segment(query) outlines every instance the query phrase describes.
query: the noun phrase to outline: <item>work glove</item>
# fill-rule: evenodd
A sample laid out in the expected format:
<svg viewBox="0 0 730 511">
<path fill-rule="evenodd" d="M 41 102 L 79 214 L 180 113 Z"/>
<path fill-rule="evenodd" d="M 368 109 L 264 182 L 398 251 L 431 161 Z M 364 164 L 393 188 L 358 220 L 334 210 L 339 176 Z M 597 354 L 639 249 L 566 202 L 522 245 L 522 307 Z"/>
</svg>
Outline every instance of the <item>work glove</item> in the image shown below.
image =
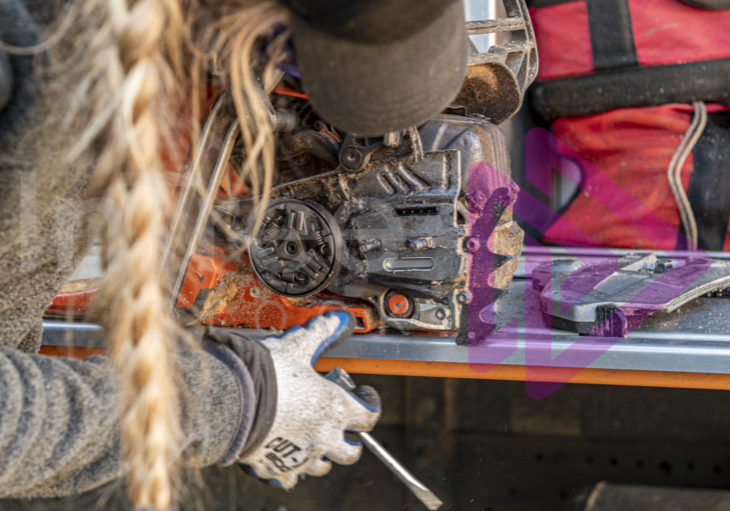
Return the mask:
<svg viewBox="0 0 730 511">
<path fill-rule="evenodd" d="M 345 465 L 353 464 L 361 457 L 362 445 L 346 438 L 345 432 L 366 432 L 372 430 L 379 418 L 381 408 L 380 399 L 374 388 L 363 386 L 350 393 L 317 373 L 313 367 L 325 350 L 343 341 L 352 334 L 355 326 L 354 317 L 347 311 L 335 311 L 315 318 L 302 327 L 292 327 L 280 337 L 269 337 L 259 343 L 219 330 L 209 336 L 225 344 L 240 356 L 257 384 L 258 406 L 253 428 L 238 460 L 246 472 L 286 489 L 294 487 L 300 477 L 305 475 L 322 476 L 330 471 L 333 462 Z M 267 357 L 273 362 L 273 375 L 265 376 L 267 370 L 271 372 L 266 361 Z M 271 405 L 275 400 L 275 410 Z"/>
</svg>

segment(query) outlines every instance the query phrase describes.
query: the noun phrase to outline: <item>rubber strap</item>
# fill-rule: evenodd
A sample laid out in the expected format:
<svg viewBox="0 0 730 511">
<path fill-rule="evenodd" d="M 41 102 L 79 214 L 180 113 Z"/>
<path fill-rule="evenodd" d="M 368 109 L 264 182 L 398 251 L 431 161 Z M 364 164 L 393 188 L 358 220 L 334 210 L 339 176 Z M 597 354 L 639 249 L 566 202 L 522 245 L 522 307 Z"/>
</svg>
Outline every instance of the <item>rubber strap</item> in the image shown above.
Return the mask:
<svg viewBox="0 0 730 511">
<path fill-rule="evenodd" d="M 531 88 L 532 94 L 532 105 L 538 113 L 547 118 L 574 115 L 589 115 L 619 108 L 653 106 L 671 103 L 687 103 L 701 98 L 706 101 L 719 100 L 730 97 L 730 58 L 680 64 L 644 67 L 632 66 L 614 68 L 611 72 L 594 74 L 535 83 Z"/>
<path fill-rule="evenodd" d="M 587 9 L 594 69 L 598 71 L 626 66 L 638 66 L 638 58 L 633 36 L 631 17 L 628 0 L 587 0 Z"/>
<path fill-rule="evenodd" d="M 721 10 L 730 9 L 730 0 L 681 0 L 685 3 L 692 6 L 702 8 L 708 10 Z"/>
</svg>

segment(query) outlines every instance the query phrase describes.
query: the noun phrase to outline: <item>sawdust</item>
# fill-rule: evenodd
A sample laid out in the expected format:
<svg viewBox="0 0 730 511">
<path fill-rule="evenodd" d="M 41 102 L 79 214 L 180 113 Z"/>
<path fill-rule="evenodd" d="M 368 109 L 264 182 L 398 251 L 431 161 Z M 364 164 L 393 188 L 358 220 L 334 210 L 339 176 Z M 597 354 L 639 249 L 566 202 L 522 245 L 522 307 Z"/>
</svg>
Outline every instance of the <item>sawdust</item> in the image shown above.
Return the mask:
<svg viewBox="0 0 730 511">
<path fill-rule="evenodd" d="M 98 286 L 99 278 L 94 278 L 92 279 L 83 279 L 71 281 L 67 282 L 61 289 L 60 293 L 71 293 L 93 289 Z"/>
<path fill-rule="evenodd" d="M 218 285 L 211 290 L 199 315 L 199 320 L 203 321 L 219 314 L 234 300 L 245 284 L 246 270 L 238 263 L 235 269 L 226 274 L 221 280 Z"/>
</svg>

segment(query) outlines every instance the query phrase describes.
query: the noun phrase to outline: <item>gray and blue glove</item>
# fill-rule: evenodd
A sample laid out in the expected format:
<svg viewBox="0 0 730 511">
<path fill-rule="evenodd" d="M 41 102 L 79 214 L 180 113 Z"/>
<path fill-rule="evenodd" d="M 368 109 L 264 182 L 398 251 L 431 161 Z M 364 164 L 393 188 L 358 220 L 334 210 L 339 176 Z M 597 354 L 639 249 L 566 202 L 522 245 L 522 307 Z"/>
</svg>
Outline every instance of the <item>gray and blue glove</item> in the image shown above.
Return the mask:
<svg viewBox="0 0 730 511">
<path fill-rule="evenodd" d="M 345 431 L 364 432 L 371 431 L 379 419 L 381 410 L 380 399 L 375 389 L 363 386 L 350 393 L 314 371 L 314 364 L 327 349 L 341 342 L 352 334 L 355 324 L 354 317 L 347 311 L 336 311 L 315 318 L 302 327 L 295 327 L 287 331 L 280 337 L 270 337 L 256 343 L 218 330 L 210 336 L 227 345 L 242 358 L 256 384 L 258 397 L 257 412 L 251 432 L 240 454 L 239 462 L 249 467 L 248 472 L 286 489 L 293 488 L 302 475 L 322 476 L 330 471 L 333 462 L 345 465 L 354 464 L 360 457 L 363 446 L 346 438 Z"/>
</svg>

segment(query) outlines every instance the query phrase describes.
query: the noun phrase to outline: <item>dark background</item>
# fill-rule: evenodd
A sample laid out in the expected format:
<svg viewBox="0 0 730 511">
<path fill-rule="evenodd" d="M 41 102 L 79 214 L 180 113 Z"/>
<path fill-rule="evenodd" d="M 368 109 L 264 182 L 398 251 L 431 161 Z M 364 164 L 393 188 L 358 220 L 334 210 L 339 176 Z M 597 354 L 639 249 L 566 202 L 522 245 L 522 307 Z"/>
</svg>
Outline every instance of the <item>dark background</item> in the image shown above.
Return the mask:
<svg viewBox="0 0 730 511">
<path fill-rule="evenodd" d="M 373 435 L 444 501 L 443 511 L 563 511 L 569 498 L 584 487 L 602 481 L 702 488 L 730 489 L 730 399 L 725 391 L 671 389 L 567 384 L 545 400 L 535 401 L 526 395 L 523 382 L 355 375 L 357 384 L 370 384 L 379 390 L 384 400 L 384 415 Z M 184 485 L 186 508 L 228 511 L 284 511 L 335 511 L 390 511 L 426 509 L 366 450 L 360 463 L 350 467 L 336 466 L 326 478 L 308 478 L 289 493 L 267 486 L 244 475 L 237 467 L 208 469 L 203 475 L 205 486 L 190 480 Z M 70 500 L 0 501 L 0 510 L 80 510 L 125 508 L 122 488 L 117 484 Z"/>
</svg>

